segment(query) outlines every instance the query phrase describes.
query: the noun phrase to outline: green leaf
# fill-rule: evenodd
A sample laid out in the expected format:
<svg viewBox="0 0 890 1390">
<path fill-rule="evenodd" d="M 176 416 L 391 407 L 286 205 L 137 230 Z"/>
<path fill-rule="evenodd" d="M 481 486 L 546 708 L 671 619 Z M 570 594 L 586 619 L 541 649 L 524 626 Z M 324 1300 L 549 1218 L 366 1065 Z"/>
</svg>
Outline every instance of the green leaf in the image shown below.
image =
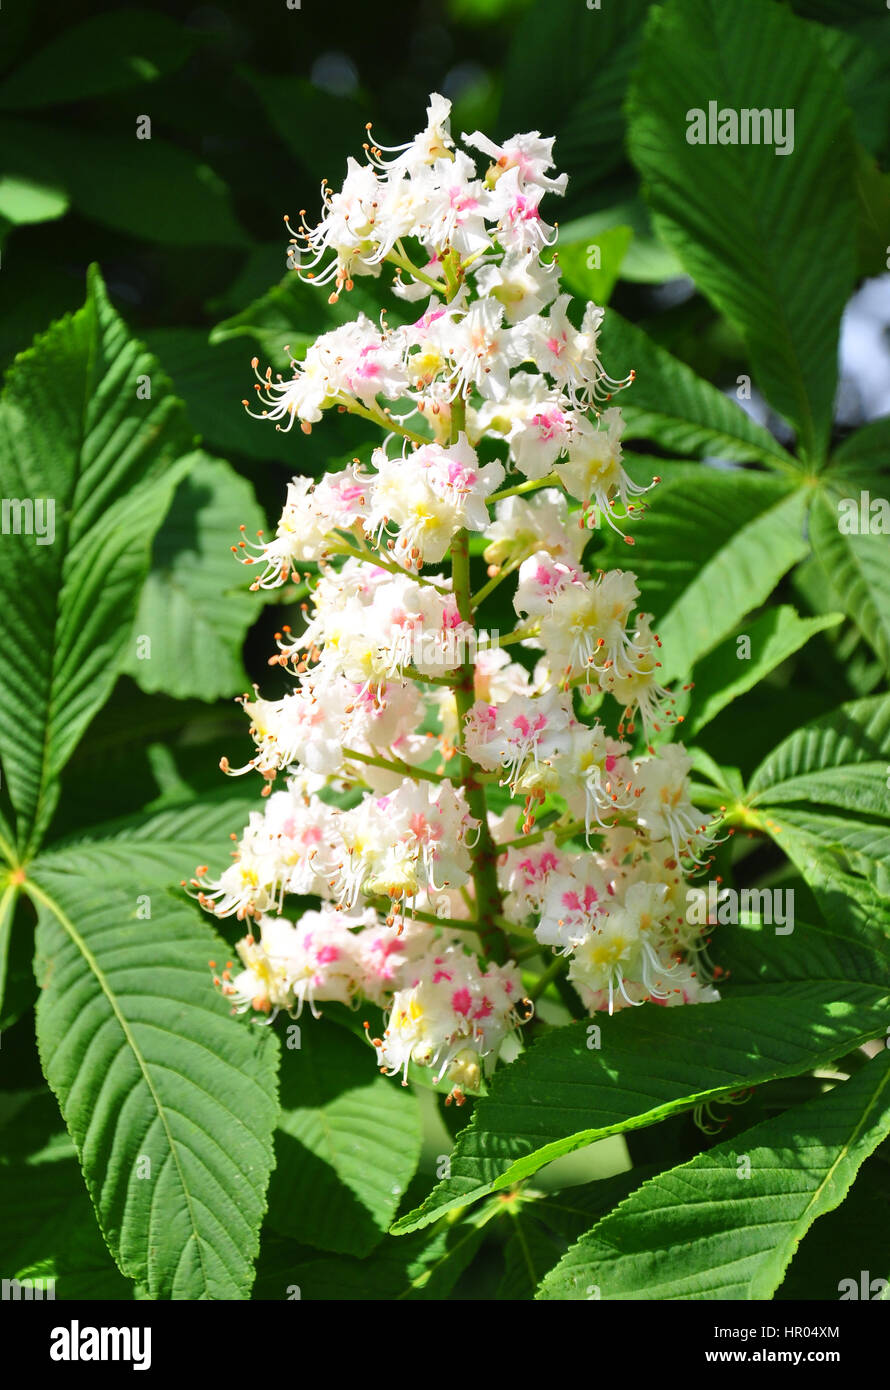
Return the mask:
<svg viewBox="0 0 890 1390">
<path fill-rule="evenodd" d="M 15 886 L 7 882 L 0 893 L 0 1018 L 4 1017 L 3 1006 L 7 973 L 12 924 L 14 918 L 18 892 Z"/>
<path fill-rule="evenodd" d="M 141 247 L 149 240 L 180 247 L 209 245 L 244 248 L 247 239 L 233 212 L 227 187 L 208 164 L 152 133 L 152 138 L 137 138 L 135 113 L 131 133 L 107 135 L 9 118 L 0 119 L 0 137 L 7 171 L 23 177 L 35 177 L 35 170 L 67 193 L 73 206 L 86 217 L 137 238 Z"/>
<path fill-rule="evenodd" d="M 890 531 L 880 534 L 867 531 L 860 534 L 848 534 L 840 529 L 841 514 L 834 502 L 823 496 L 816 498 L 810 513 L 810 534 L 814 553 L 829 575 L 846 611 L 880 659 L 886 672 L 890 676 Z M 860 517 L 861 503 L 858 497 L 844 500 Z M 890 503 L 881 498 L 888 513 L 888 526 L 890 526 Z"/>
<path fill-rule="evenodd" d="M 156 363 L 129 334 L 108 301 L 98 272 L 93 270 L 85 308 L 55 325 L 15 362 L 0 402 L 0 496 L 22 501 L 21 534 L 3 534 L 4 564 L 0 573 L 0 642 L 4 655 L 0 692 L 0 747 L 8 789 L 17 814 L 19 845 L 38 841 L 54 808 L 57 778 L 91 719 L 110 694 L 131 628 L 141 587 L 147 572 L 152 538 L 168 507 L 190 437 L 181 406 L 171 395 Z M 137 399 L 137 378 L 151 377 L 151 400 Z M 48 498 L 42 520 L 34 499 Z"/>
<path fill-rule="evenodd" d="M 419 1228 L 451 1208 L 513 1185 L 557 1157 L 612 1134 L 646 1126 L 702 1102 L 780 1077 L 800 1074 L 883 1032 L 888 985 L 881 955 L 831 933 L 796 923 L 793 935 L 778 938 L 760 928 L 722 929 L 713 949 L 722 960 L 720 941 L 745 943 L 755 962 L 744 979 L 732 979 L 726 998 L 715 1004 L 667 1009 L 648 1006 L 597 1019 L 602 1046 L 588 1045 L 594 1023 L 582 1022 L 555 1030 L 494 1076 L 489 1095 L 480 1100 L 452 1155 L 451 1173 L 417 1210 L 402 1218 L 392 1229 L 399 1234 Z M 736 947 L 736 957 L 744 960 L 745 945 Z"/>
<path fill-rule="evenodd" d="M 840 853 L 852 872 L 863 875 L 883 898 L 890 898 L 890 824 L 866 822 L 832 814 L 783 806 L 780 812 L 771 812 L 768 821 L 769 832 L 783 845 L 782 836 L 788 828 L 816 842 L 818 846 Z"/>
<path fill-rule="evenodd" d="M 178 328 L 151 329 L 146 335 L 146 341 L 172 379 L 174 388 L 187 407 L 190 419 L 205 443 L 217 449 L 225 458 L 237 453 L 258 461 L 274 460 L 293 465 L 295 440 L 248 416 L 243 403 L 244 398 L 252 394 L 253 372 L 250 364 L 253 353 L 247 343 L 237 337 L 210 347 L 206 329 Z"/>
<path fill-rule="evenodd" d="M 362 141 L 369 138 L 365 125 L 368 118 L 366 109 L 355 98 L 328 93 L 307 79 L 294 76 L 279 76 L 265 69 L 260 72 L 243 66 L 238 73 L 251 87 L 262 104 L 271 125 L 285 145 L 312 176 L 313 184 L 325 177 L 333 181 L 344 169 L 344 152 L 355 152 Z M 310 141 L 304 137 L 309 129 L 314 133 Z M 386 140 L 375 128 L 375 138 Z M 406 138 L 399 133 L 398 140 Z"/>
<path fill-rule="evenodd" d="M 296 272 L 290 271 L 282 279 L 244 309 L 219 323 L 211 332 L 209 342 L 215 345 L 245 337 L 259 344 L 263 356 L 274 365 L 287 364 L 289 351 L 299 359 L 302 349 L 311 345 L 317 335 L 337 326 L 353 321 L 358 311 L 366 312 L 369 317 L 377 318 L 380 306 L 372 288 L 358 281 L 354 289 L 330 305 L 322 290 L 303 281 Z M 395 310 L 391 316 L 394 324 L 401 320 Z"/>
<path fill-rule="evenodd" d="M 288 1299 L 340 1301 L 429 1301 L 446 1299 L 481 1245 L 485 1226 L 492 1212 L 468 1214 L 468 1219 L 440 1222 L 435 1228 L 404 1239 L 385 1237 L 365 1259 L 325 1255 L 264 1228 L 254 1296 L 258 1299 Z"/>
<path fill-rule="evenodd" d="M 577 1243 L 543 1283 L 539 1297 L 560 1300 L 590 1298 L 592 1285 L 603 1299 L 769 1299 L 781 1282 L 803 1236 L 819 1217 L 839 1206 L 852 1185 L 861 1164 L 890 1132 L 890 1054 L 884 1051 L 853 1078 L 835 1086 L 829 1094 L 793 1108 L 647 1182 Z"/>
<path fill-rule="evenodd" d="M 0 1261 L 8 1277 L 53 1279 L 53 1295 L 58 1299 L 122 1300 L 132 1298 L 132 1286 L 119 1272 L 105 1247 L 78 1168 L 74 1147 L 66 1133 L 59 1132 L 61 1122 L 53 1098 L 45 1091 L 29 1099 L 0 1126 Z M 25 1146 L 21 1142 L 23 1134 L 33 1141 Z"/>
<path fill-rule="evenodd" d="M 876 160 L 860 147 L 856 152 L 854 176 L 857 201 L 856 236 L 858 278 L 869 278 L 882 275 L 886 270 L 887 245 L 890 240 L 890 175 L 881 171 Z"/>
<path fill-rule="evenodd" d="M 802 619 L 790 605 L 770 608 L 746 627 L 744 635 L 750 642 L 750 656 L 746 659 L 739 657 L 738 636 L 733 636 L 713 650 L 694 670 L 695 686 L 690 712 L 683 733 L 689 738 L 696 734 L 732 701 L 756 684 L 806 643 L 815 633 L 837 625 L 842 619 L 841 613 Z"/>
<path fill-rule="evenodd" d="M 513 1229 L 504 1249 L 505 1273 L 498 1290 L 498 1299 L 505 1300 L 533 1298 L 540 1282 L 566 1251 L 568 1245 L 579 1238 L 583 1231 L 626 1197 L 644 1178 L 649 1170 L 634 1169 L 582 1186 L 566 1188 L 548 1195 L 531 1195 L 526 1188 L 515 1200 L 504 1202 Z"/>
<path fill-rule="evenodd" d="M 415 1172 L 420 1155 L 421 1133 L 418 1103 L 415 1096 L 377 1073 L 372 1051 L 343 1028 L 304 1017 L 298 1035 L 300 1048 L 286 1048 L 282 1062 L 281 1116 L 276 1141 L 277 1162 L 269 1193 L 269 1225 L 280 1234 L 328 1251 L 365 1256 L 384 1235 Z"/>
<path fill-rule="evenodd" d="M 226 867 L 232 848 L 231 833 L 240 835 L 252 811 L 256 810 L 256 798 L 246 787 L 242 796 L 222 795 L 194 800 L 156 812 L 93 827 L 60 844 L 56 843 L 41 853 L 40 864 L 60 871 L 88 873 L 97 877 L 130 873 L 169 886 L 178 884 L 192 873 L 198 863 L 208 863 L 219 873 Z"/>
<path fill-rule="evenodd" d="M 153 1299 L 243 1299 L 249 1294 L 272 1157 L 272 1134 L 277 1114 L 275 1089 L 277 1047 L 269 1030 L 233 1021 L 220 995 L 212 989 L 206 962 L 227 949 L 189 908 L 164 896 L 152 900 L 150 920 L 142 920 L 135 894 L 94 879 L 43 868 L 36 864 L 28 887 L 39 911 L 36 970 L 41 989 L 36 1022 L 42 1064 L 74 1142 L 103 1234 L 122 1272 L 141 1283 Z"/>
<path fill-rule="evenodd" d="M 47 44 L 0 83 L 0 110 L 23 110 L 57 105 L 126 90 L 179 68 L 194 50 L 197 36 L 172 20 L 145 10 L 130 9 L 99 14 L 52 36 Z"/>
<path fill-rule="evenodd" d="M 832 1301 L 840 1297 L 842 1278 L 853 1278 L 861 1291 L 863 1272 L 869 1286 L 874 1278 L 885 1278 L 889 1275 L 886 1231 L 883 1221 L 875 1221 L 875 1214 L 890 1209 L 890 1169 L 879 1152 L 865 1161 L 851 1190 L 841 1205 L 815 1223 L 803 1241 L 776 1296 L 777 1300 L 802 1299 L 809 1301 Z M 869 1287 L 869 1295 L 873 1301 L 878 1291 Z M 843 1265 L 839 1259 L 839 1252 L 843 1252 Z"/>
<path fill-rule="evenodd" d="M 633 561 L 628 564 L 626 551 L 609 542 L 614 562 L 633 570 L 647 607 L 658 618 L 656 629 L 663 643 L 661 682 L 684 676 L 738 626 L 747 613 L 766 601 L 784 573 L 808 552 L 802 526 L 807 497 L 800 491 L 789 492 L 785 482 L 761 474 L 704 470 L 694 486 L 683 478 L 657 486 L 644 520 L 634 533 Z"/>
<path fill-rule="evenodd" d="M 634 198 L 566 223 L 560 222 L 560 247 L 564 241 L 589 243 L 598 241 L 601 235 L 618 227 L 630 226 L 633 234 L 621 265 L 621 280 L 657 284 L 683 276 L 683 269 L 671 251 L 654 236 L 646 204 L 639 198 Z"/>
<path fill-rule="evenodd" d="M 830 62 L 842 77 L 844 96 L 853 113 L 857 135 L 867 150 L 878 155 L 886 140 L 890 116 L 890 49 L 886 43 L 885 14 L 846 30 L 828 26 L 817 26 L 815 32 Z"/>
<path fill-rule="evenodd" d="M 885 696 L 875 696 L 846 704 L 790 735 L 758 767 L 748 784 L 750 805 L 771 805 L 803 800 L 846 806 L 851 809 L 873 810 L 879 815 L 890 815 L 886 793 L 887 762 L 890 757 L 890 700 Z"/>
<path fill-rule="evenodd" d="M 589 239 L 571 240 L 561 233 L 558 244 L 558 254 L 561 273 L 566 285 L 572 292 L 600 305 L 607 304 L 621 272 L 622 264 L 633 234 L 631 227 L 619 225 L 599 233 L 595 241 Z M 599 265 L 590 265 L 594 250 L 599 261 Z"/>
<path fill-rule="evenodd" d="M 657 230 L 672 247 L 695 282 L 745 338 L 756 379 L 772 405 L 796 425 L 804 452 L 821 459 L 825 453 L 836 388 L 836 343 L 841 313 L 855 281 L 855 248 L 849 232 L 855 218 L 853 175 L 855 149 L 851 119 L 840 94 L 837 75 L 810 27 L 770 0 L 752 0 L 743 8 L 712 0 L 672 0 L 650 11 L 640 64 L 628 98 L 630 152 L 642 175 Z M 690 111 L 708 111 L 710 101 L 719 110 L 794 111 L 793 147 L 764 144 L 688 143 Z"/>
<path fill-rule="evenodd" d="M 833 477 L 838 473 L 844 476 L 861 476 L 877 473 L 883 477 L 890 462 L 890 416 L 885 416 L 868 423 L 852 433 L 840 444 L 832 457 L 830 469 L 826 471 L 826 478 Z"/>
<path fill-rule="evenodd" d="M 69 205 L 67 194 L 60 188 L 42 182 L 13 175 L 2 175 L 0 179 L 0 216 L 14 225 L 35 223 L 56 219 L 65 213 Z"/>
<path fill-rule="evenodd" d="M 261 599 L 249 591 L 250 574 L 236 562 L 231 552 L 242 524 L 251 538 L 265 525 L 251 486 L 225 462 L 197 452 L 186 477 L 178 487 L 169 512 L 154 542 L 151 568 L 141 594 L 136 620 L 123 668 L 148 693 L 162 691 L 179 699 L 192 697 L 210 701 L 248 689 L 249 682 L 240 655 L 246 633 L 262 607 Z"/>
<path fill-rule="evenodd" d="M 890 934 L 890 910 L 887 900 L 869 878 L 851 874 L 846 871 L 844 853 L 835 853 L 806 828 L 797 828 L 798 813 L 783 808 L 773 809 L 763 817 L 763 826 L 801 873 L 817 902 L 821 913 L 831 928 L 862 944 L 870 944 L 885 952 Z"/>
<path fill-rule="evenodd" d="M 640 328 L 610 309 L 605 316 L 600 339 L 603 359 L 610 374 L 618 380 L 634 369 L 635 383 L 620 398 L 629 438 L 648 438 L 677 454 L 710 454 L 733 462 L 761 461 L 778 470 L 794 473 L 798 465 L 773 437 L 724 394 L 659 345 Z"/>
<path fill-rule="evenodd" d="M 624 117 L 622 108 L 625 88 L 640 45 L 641 26 L 650 0 L 628 0 L 620 6 L 605 6 L 595 13 L 571 0 L 550 0 L 546 6 L 532 5 L 515 30 L 504 70 L 504 99 L 498 125 L 505 131 L 520 130 L 560 131 L 554 152 L 559 169 L 569 171 L 569 198 L 587 192 L 601 179 L 624 162 Z"/>
</svg>

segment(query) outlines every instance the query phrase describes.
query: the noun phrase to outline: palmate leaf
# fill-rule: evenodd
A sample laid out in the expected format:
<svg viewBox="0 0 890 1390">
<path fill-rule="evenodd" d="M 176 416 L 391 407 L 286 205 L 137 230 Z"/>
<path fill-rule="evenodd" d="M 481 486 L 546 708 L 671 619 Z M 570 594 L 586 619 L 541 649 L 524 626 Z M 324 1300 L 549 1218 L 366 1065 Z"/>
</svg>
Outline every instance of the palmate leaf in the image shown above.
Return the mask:
<svg viewBox="0 0 890 1390">
<path fill-rule="evenodd" d="M 277 1163 L 270 1188 L 268 1226 L 282 1235 L 334 1252 L 364 1256 L 381 1241 L 409 1184 L 420 1156 L 421 1130 L 417 1096 L 378 1074 L 372 1049 L 335 1024 L 314 1020 L 306 1014 L 300 1026 L 299 1048 L 286 1047 L 282 1058 L 281 1115 L 276 1141 Z"/>
<path fill-rule="evenodd" d="M 811 636 L 842 621 L 842 614 L 832 614 L 811 618 L 801 618 L 791 606 L 776 606 L 768 609 L 754 621 L 745 625 L 744 635 L 750 640 L 750 658 L 740 658 L 736 635 L 713 650 L 694 670 L 695 685 L 693 701 L 684 729 L 684 737 L 689 738 L 696 734 L 733 700 L 751 688 L 807 642 Z"/>
<path fill-rule="evenodd" d="M 604 7 L 595 13 L 571 0 L 551 0 L 546 6 L 532 5 L 518 25 L 507 58 L 503 84 L 504 96 L 499 125 L 504 136 L 521 129 L 560 130 L 555 152 L 559 168 L 570 172 L 569 198 L 585 191 L 624 161 L 624 93 L 640 45 L 641 29 L 650 0 L 629 0 L 620 6 Z"/>
<path fill-rule="evenodd" d="M 847 534 L 839 529 L 839 514 L 834 499 L 816 498 L 810 514 L 810 532 L 814 553 L 830 577 L 847 613 L 880 659 L 886 672 L 890 676 L 890 533 Z M 855 503 L 858 511 L 860 503 L 857 496 Z"/>
<path fill-rule="evenodd" d="M 872 1280 L 890 1278 L 890 1260 L 888 1256 L 886 1223 L 875 1216 L 890 1209 L 890 1165 L 887 1161 L 885 1144 L 883 1158 L 881 1148 L 863 1164 L 852 1188 L 843 1203 L 816 1222 L 803 1240 L 776 1295 L 777 1300 L 801 1299 L 825 1301 L 838 1299 L 843 1292 L 840 1281 L 852 1278 L 861 1294 L 863 1282 L 867 1283 L 870 1299 L 876 1300 L 880 1292 L 879 1287 L 872 1287 Z"/>
<path fill-rule="evenodd" d="M 748 800 L 753 807 L 765 807 L 798 801 L 823 802 L 884 817 L 890 816 L 887 792 L 887 765 L 890 758 L 890 697 L 879 695 L 848 703 L 790 735 L 758 766 L 749 783 Z"/>
<path fill-rule="evenodd" d="M 192 874 L 199 863 L 208 865 L 216 876 L 228 866 L 233 845 L 231 834 L 240 836 L 257 804 L 252 785 L 242 783 L 244 794 L 209 797 L 130 818 L 97 826 L 44 850 L 40 857 L 41 864 L 63 872 L 120 875 L 128 872 L 168 886 L 177 885 Z"/>
<path fill-rule="evenodd" d="M 644 330 L 611 309 L 605 315 L 600 337 L 603 362 L 612 377 L 622 380 L 632 370 L 636 373 L 632 386 L 621 394 L 620 403 L 626 423 L 626 437 L 651 439 L 676 454 L 707 454 L 736 462 L 761 461 L 780 472 L 795 473 L 799 466 L 772 435 L 718 389 L 652 339 Z"/>
<path fill-rule="evenodd" d="M 539 1296 L 546 1299 L 590 1299 L 592 1287 L 602 1299 L 769 1299 L 781 1282 L 800 1240 L 816 1219 L 840 1205 L 863 1162 L 890 1132 L 890 1053 L 884 1050 L 854 1077 L 835 1086 L 829 1094 L 792 1108 L 644 1184 L 577 1244 L 543 1282 Z M 745 1158 L 750 1164 L 750 1176 L 745 1176 Z"/>
<path fill-rule="evenodd" d="M 855 149 L 851 118 L 840 95 L 838 77 L 811 28 L 771 0 L 750 0 L 743 8 L 713 0 L 670 0 L 650 12 L 640 62 L 629 94 L 629 141 L 631 154 L 641 173 L 656 227 L 699 287 L 745 338 L 757 382 L 774 407 L 796 425 L 805 454 L 824 458 L 836 386 L 836 341 L 841 313 L 853 286 L 855 271 L 853 167 Z M 794 147 L 779 155 L 774 144 L 689 144 L 688 111 L 707 111 L 711 100 L 719 109 L 794 112 Z"/>
<path fill-rule="evenodd" d="M 609 562 L 634 571 L 647 609 L 656 613 L 655 629 L 662 640 L 660 681 L 667 682 L 690 673 L 694 665 L 736 629 L 746 614 L 768 599 L 779 579 L 808 551 L 802 528 L 806 501 L 803 491 L 789 491 L 786 481 L 759 473 L 703 471 L 693 486 L 685 477 L 663 483 L 654 490 L 650 509 L 635 532 L 632 558 L 624 545 L 610 541 L 607 551 Z"/>
<path fill-rule="evenodd" d="M 40 534 L 3 534 L 0 576 L 0 643 L 4 656 L 0 686 L 0 747 L 6 780 L 17 815 L 19 846 L 38 841 L 52 812 L 57 778 L 88 724 L 111 692 L 148 566 L 152 538 L 167 509 L 191 439 L 182 408 L 170 394 L 155 361 L 133 340 L 107 300 L 98 270 L 92 270 L 85 308 L 55 325 L 15 362 L 0 403 L 0 493 L 6 499 L 50 499 L 55 507 L 53 544 L 38 544 Z M 137 399 L 139 376 L 151 377 L 151 399 Z"/>
<path fill-rule="evenodd" d="M 500 1299 L 531 1299 L 545 1275 L 559 1260 L 569 1244 L 579 1238 L 583 1231 L 622 1200 L 649 1175 L 650 1169 L 637 1167 L 611 1177 L 532 1198 L 526 1189 L 504 1204 L 513 1229 L 504 1249 L 505 1272 L 497 1293 Z"/>
<path fill-rule="evenodd" d="M 252 539 L 265 523 L 251 486 L 224 461 L 197 451 L 187 477 L 179 484 L 163 526 L 154 541 L 151 567 L 141 594 L 134 629 L 123 668 L 147 693 L 162 692 L 180 699 L 192 697 L 210 701 L 246 690 L 249 683 L 240 654 L 246 633 L 262 607 L 261 598 L 248 590 L 252 574 L 235 562 L 231 549 L 242 524 Z"/>
<path fill-rule="evenodd" d="M 103 1234 L 121 1270 L 157 1299 L 245 1298 L 249 1294 L 272 1157 L 272 1134 L 277 1115 L 276 1095 L 277 1045 L 269 1029 L 237 1024 L 209 980 L 208 958 L 225 957 L 226 948 L 189 908 L 161 894 L 152 899 L 150 920 L 140 920 L 135 896 L 101 878 L 62 872 L 33 864 L 28 889 L 39 911 L 35 968 L 41 990 L 37 1011 L 37 1032 L 42 1064 L 73 1139 Z"/>
<path fill-rule="evenodd" d="M 419 1208 L 394 1224 L 395 1234 L 417 1229 L 451 1209 L 525 1178 L 553 1159 L 605 1136 L 648 1125 L 698 1103 L 779 1077 L 800 1074 L 883 1032 L 883 1015 L 890 988 L 881 954 L 826 931 L 797 925 L 792 935 L 777 938 L 759 928 L 721 929 L 713 948 L 722 961 L 719 940 L 744 943 L 736 951 L 739 967 L 748 955 L 747 978 L 734 979 L 720 1003 L 668 1009 L 648 1006 L 557 1029 L 495 1076 L 488 1096 L 480 1100 L 452 1155 L 451 1173 Z M 591 1043 L 593 1026 L 601 1028 L 600 1048 Z"/>
<path fill-rule="evenodd" d="M 798 837 L 810 839 L 819 847 L 840 853 L 852 871 L 867 878 L 882 897 L 890 899 L 890 822 L 869 822 L 832 813 L 783 805 L 780 810 L 771 810 L 768 819 L 769 831 L 783 844 L 781 837 L 791 828 Z"/>
</svg>

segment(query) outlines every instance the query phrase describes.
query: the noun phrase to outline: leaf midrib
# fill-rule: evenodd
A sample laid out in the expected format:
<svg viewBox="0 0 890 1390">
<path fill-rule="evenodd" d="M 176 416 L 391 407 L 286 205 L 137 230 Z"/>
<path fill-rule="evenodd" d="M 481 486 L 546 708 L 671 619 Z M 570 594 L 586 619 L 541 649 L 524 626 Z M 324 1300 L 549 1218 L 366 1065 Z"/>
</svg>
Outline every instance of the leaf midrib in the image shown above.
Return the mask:
<svg viewBox="0 0 890 1390">
<path fill-rule="evenodd" d="M 66 932 L 94 975 L 99 986 L 105 996 L 137 1062 L 161 1122 L 187 1207 L 191 1229 L 189 1240 L 194 1240 L 198 1253 L 204 1287 L 209 1287 L 209 1275 L 206 1267 L 202 1241 L 196 1220 L 192 1198 L 162 1101 L 155 1087 L 148 1065 L 139 1048 L 126 1018 L 121 1011 L 102 969 L 86 942 L 58 903 L 31 879 L 25 885 L 27 893 L 47 908 Z"/>
</svg>

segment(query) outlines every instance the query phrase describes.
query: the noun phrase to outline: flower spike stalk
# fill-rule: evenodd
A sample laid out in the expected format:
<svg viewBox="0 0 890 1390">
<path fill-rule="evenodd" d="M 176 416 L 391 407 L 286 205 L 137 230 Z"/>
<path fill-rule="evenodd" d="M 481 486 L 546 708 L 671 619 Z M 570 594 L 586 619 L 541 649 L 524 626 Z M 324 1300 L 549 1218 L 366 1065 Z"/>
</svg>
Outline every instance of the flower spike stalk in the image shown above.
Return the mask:
<svg viewBox="0 0 890 1390">
<path fill-rule="evenodd" d="M 232 547 L 261 590 L 302 583 L 307 593 L 301 630 L 282 628 L 271 663 L 289 672 L 294 686 L 280 699 L 243 696 L 255 752 L 233 775 L 258 771 L 265 797 L 218 878 L 203 866 L 191 883 L 201 905 L 248 927 L 237 949 L 243 969 L 217 980 L 235 1010 L 270 1022 L 281 1009 L 296 1017 L 326 1001 L 378 1004 L 387 1022 L 373 1043 L 380 1069 L 407 1082 L 410 1066 L 428 1069 L 458 1103 L 492 1070 L 505 1037 L 532 1017 L 517 959 L 544 961 L 526 992 L 536 999 L 563 968 L 586 1010 L 701 1002 L 717 997 L 702 966 L 705 926 L 688 921 L 686 875 L 709 861 L 710 829 L 689 798 L 690 759 L 680 743 L 648 743 L 672 724 L 672 696 L 659 684 L 660 646 L 631 571 L 590 569 L 586 553 L 600 524 L 620 533 L 642 517 L 641 489 L 623 470 L 620 411 L 610 399 L 632 381 L 607 377 L 597 349 L 603 310 L 590 303 L 578 313 L 560 287 L 555 228 L 542 220 L 542 199 L 565 192 L 566 175 L 553 174 L 553 141 L 531 131 L 498 145 L 477 131 L 462 140 L 488 162 L 482 172 L 450 135 L 450 103 L 434 93 L 425 129 L 399 148 L 366 143 L 364 164 L 350 158 L 341 188 L 322 185 L 322 220 L 290 227 L 293 272 L 339 297 L 388 273 L 395 307 L 376 322 L 362 313 L 319 337 L 284 378 L 254 364 L 259 419 L 308 432 L 331 410 L 350 412 L 383 432 L 366 465 L 357 460 L 319 478 L 293 477 L 274 537 Z M 502 635 L 479 630 L 478 611 L 510 581 L 516 626 Z M 582 708 L 582 691 L 612 700 L 617 737 Z M 488 578 L 472 589 L 470 542 L 481 537 Z M 312 911 L 289 912 L 288 900 L 306 894 L 318 900 Z"/>
</svg>

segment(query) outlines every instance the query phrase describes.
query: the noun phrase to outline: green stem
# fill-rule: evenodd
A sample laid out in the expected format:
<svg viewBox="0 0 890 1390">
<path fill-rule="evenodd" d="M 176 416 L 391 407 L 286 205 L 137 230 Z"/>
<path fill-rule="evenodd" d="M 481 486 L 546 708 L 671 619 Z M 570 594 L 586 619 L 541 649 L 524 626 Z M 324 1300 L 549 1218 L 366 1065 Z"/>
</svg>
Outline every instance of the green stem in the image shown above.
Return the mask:
<svg viewBox="0 0 890 1390">
<path fill-rule="evenodd" d="M 496 920 L 502 912 L 502 902 L 496 867 L 498 850 L 494 846 L 489 827 L 485 786 L 476 776 L 473 763 L 465 752 L 460 752 L 460 783 L 463 787 L 470 812 L 479 823 L 478 837 L 470 852 L 475 893 L 478 929 L 486 955 L 501 964 L 508 958 L 508 939 Z M 474 626 L 470 576 L 469 539 L 467 529 L 460 529 L 453 538 L 451 547 L 453 592 L 461 619 Z M 467 659 L 454 675 L 453 684 L 459 729 L 463 729 L 464 721 L 475 700 L 473 662 Z M 459 395 L 452 404 L 451 439 L 455 443 L 460 432 L 465 429 L 465 402 Z"/>
<path fill-rule="evenodd" d="M 536 635 L 540 629 L 540 623 L 536 622 L 525 627 L 517 629 L 513 633 L 509 633 L 499 639 L 499 646 L 503 647 L 520 642 L 525 639 Z"/>
<path fill-rule="evenodd" d="M 528 549 L 524 549 L 520 554 L 516 556 L 507 564 L 500 568 L 496 574 L 472 596 L 471 603 L 474 610 L 478 608 L 485 599 L 506 579 L 517 570 L 524 561 L 532 552 Z"/>
<path fill-rule="evenodd" d="M 538 998 L 567 965 L 566 957 L 556 956 L 552 962 L 541 974 L 534 985 L 528 992 L 529 997 L 533 1000 Z"/>
<path fill-rule="evenodd" d="M 532 480 L 495 492 L 488 497 L 487 502 L 491 504 L 515 495 L 522 495 L 546 487 L 561 486 L 558 476 L 553 472 L 538 480 Z"/>
<path fill-rule="evenodd" d="M 541 842 L 547 834 L 553 834 L 558 841 L 572 837 L 587 829 L 584 821 L 575 821 L 561 827 L 557 822 L 538 831 L 502 843 L 499 847 L 500 851 L 515 848 L 523 848 Z"/>
<path fill-rule="evenodd" d="M 355 750 L 344 748 L 343 753 L 345 758 L 394 772 L 406 777 L 418 778 L 438 784 L 446 780 L 442 775 L 407 763 L 399 759 L 387 759 L 377 756 L 368 755 Z"/>
<path fill-rule="evenodd" d="M 445 686 L 451 688 L 453 683 L 449 677 L 426 674 L 420 672 L 411 667 L 401 667 L 399 672 L 400 676 L 422 683 L 425 682 L 429 684 Z"/>
<path fill-rule="evenodd" d="M 388 432 L 394 432 L 407 439 L 419 445 L 430 444 L 430 439 L 404 427 L 390 415 L 364 407 L 352 399 L 338 399 L 338 403 L 346 412 L 360 417 L 374 423 Z"/>
<path fill-rule="evenodd" d="M 496 925 L 505 933 L 509 935 L 515 935 L 531 941 L 537 941 L 533 929 L 512 922 L 500 915 L 495 918 Z M 503 850 L 503 846 L 498 846 L 499 853 Z"/>
<path fill-rule="evenodd" d="M 432 278 L 414 264 L 410 259 L 401 241 L 397 240 L 398 254 L 390 252 L 385 259 L 408 273 L 414 278 L 426 284 L 438 294 L 445 295 L 447 287 L 443 283 Z"/>
<path fill-rule="evenodd" d="M 478 927 L 475 922 L 444 917 L 439 917 L 434 914 L 418 909 L 413 909 L 402 914 L 410 919 L 415 919 L 431 925 L 440 926 L 449 930 L 468 932 L 478 935 Z M 368 903 L 380 913 L 389 913 L 395 910 L 395 906 L 390 900 L 383 898 L 370 898 Z"/>
<path fill-rule="evenodd" d="M 358 559 L 367 564 L 378 567 L 400 576 L 406 576 L 421 584 L 429 584 L 430 581 L 393 561 L 388 560 L 374 551 L 364 549 L 344 543 L 340 543 L 329 548 L 328 553 L 332 555 L 342 555 Z"/>
<path fill-rule="evenodd" d="M 18 867 L 18 861 L 14 847 L 8 843 L 4 837 L 0 835 L 0 851 L 13 869 Z"/>
</svg>

